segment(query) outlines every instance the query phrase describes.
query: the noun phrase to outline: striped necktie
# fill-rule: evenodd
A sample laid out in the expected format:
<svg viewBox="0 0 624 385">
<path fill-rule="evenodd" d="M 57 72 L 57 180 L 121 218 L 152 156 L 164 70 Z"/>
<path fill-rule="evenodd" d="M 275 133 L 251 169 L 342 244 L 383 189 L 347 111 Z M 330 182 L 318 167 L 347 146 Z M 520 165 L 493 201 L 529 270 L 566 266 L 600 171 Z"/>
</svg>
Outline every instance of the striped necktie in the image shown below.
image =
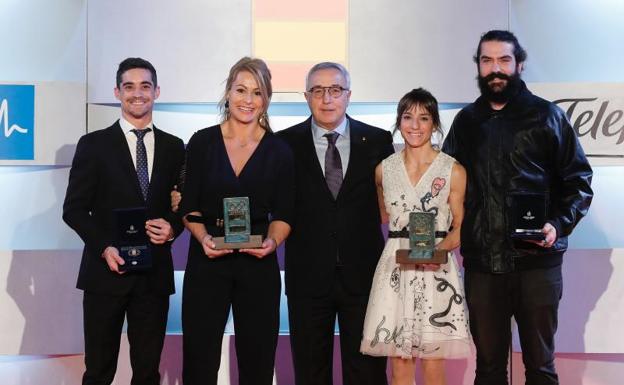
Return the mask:
<svg viewBox="0 0 624 385">
<path fill-rule="evenodd" d="M 336 142 L 339 136 L 339 134 L 335 132 L 331 132 L 324 135 L 324 136 L 328 141 L 328 147 L 325 156 L 325 180 L 335 200 L 339 192 L 343 179 L 342 164 L 340 154 L 336 146 Z"/>
<path fill-rule="evenodd" d="M 133 129 L 132 132 L 137 136 L 136 151 L 136 169 L 137 175 L 141 189 L 144 200 L 148 200 L 147 199 L 149 184 L 149 178 L 147 157 L 146 148 L 144 142 L 144 137 L 147 133 L 151 131 L 150 127 L 142 130 Z"/>
</svg>

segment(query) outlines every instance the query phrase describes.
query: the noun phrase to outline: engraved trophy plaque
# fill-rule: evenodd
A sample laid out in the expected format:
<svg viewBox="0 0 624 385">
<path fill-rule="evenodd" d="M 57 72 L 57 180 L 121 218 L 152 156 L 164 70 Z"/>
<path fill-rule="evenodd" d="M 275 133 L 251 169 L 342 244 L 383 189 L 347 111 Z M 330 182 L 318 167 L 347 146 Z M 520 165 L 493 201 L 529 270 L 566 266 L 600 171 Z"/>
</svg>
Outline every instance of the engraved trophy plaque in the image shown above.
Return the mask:
<svg viewBox="0 0 624 385">
<path fill-rule="evenodd" d="M 260 248 L 262 244 L 262 235 L 251 235 L 251 227 L 249 197 L 232 197 L 223 199 L 224 215 L 223 223 L 225 237 L 215 237 L 213 240 L 216 249 L 230 249 L 253 248 Z"/>
<path fill-rule="evenodd" d="M 116 223 L 116 235 L 113 244 L 118 250 L 121 258 L 125 261 L 125 265 L 119 265 L 119 271 L 133 271 L 146 270 L 152 267 L 152 258 L 151 251 L 149 247 L 149 239 L 146 233 L 145 224 L 147 217 L 146 210 L 143 206 L 138 208 L 114 209 L 113 211 Z"/>
<path fill-rule="evenodd" d="M 443 264 L 448 262 L 448 252 L 445 250 L 439 250 L 435 249 L 435 216 L 433 213 L 421 212 L 411 212 L 409 216 L 408 235 L 409 233 L 409 249 L 399 249 L 396 253 L 396 262 L 402 264 Z"/>
<path fill-rule="evenodd" d="M 510 235 L 512 239 L 519 240 L 544 240 L 546 235 L 542 233 L 542 228 L 546 222 L 547 208 L 547 201 L 546 194 L 542 193 L 518 192 L 507 195 L 510 202 L 510 222 L 511 226 Z"/>
</svg>

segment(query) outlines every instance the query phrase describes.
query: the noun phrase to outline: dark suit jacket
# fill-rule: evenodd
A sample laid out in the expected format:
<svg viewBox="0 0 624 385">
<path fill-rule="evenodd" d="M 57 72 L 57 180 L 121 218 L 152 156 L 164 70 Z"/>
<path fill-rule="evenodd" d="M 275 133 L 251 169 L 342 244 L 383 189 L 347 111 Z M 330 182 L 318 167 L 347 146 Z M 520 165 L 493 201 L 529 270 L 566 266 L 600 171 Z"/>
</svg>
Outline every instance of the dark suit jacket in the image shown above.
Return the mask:
<svg viewBox="0 0 624 385">
<path fill-rule="evenodd" d="M 384 246 L 374 176 L 375 167 L 385 158 L 394 152 L 391 134 L 387 131 L 377 128 L 347 117 L 349 121 L 350 139 L 350 158 L 341 189 L 335 200 L 328 188 L 314 146 L 310 118 L 299 124 L 276 133 L 291 146 L 295 161 L 296 196 L 294 225 L 286 244 L 285 276 L 287 295 L 314 297 L 328 294 L 333 284 L 338 255 L 342 264 L 341 279 L 350 292 L 357 295 L 365 295 L 369 292 L 375 268 Z"/>
<path fill-rule="evenodd" d="M 106 262 L 101 256 L 105 248 L 113 244 L 115 220 L 112 209 L 146 206 L 148 218 L 165 218 L 173 227 L 177 236 L 183 229 L 180 218 L 170 211 L 170 192 L 178 182 L 180 168 L 184 160 L 184 145 L 181 139 L 160 130 L 154 127 L 154 160 L 150 181 L 147 203 L 143 198 L 135 169 L 127 142 L 118 121 L 110 127 L 84 135 L 78 142 L 70 173 L 68 186 L 63 208 L 63 219 L 81 238 L 85 244 L 78 278 L 77 287 L 90 292 L 123 295 L 130 291 L 137 276 L 142 273 L 148 277 L 149 285 L 155 293 L 170 294 L 174 292 L 173 271 L 170 242 L 160 245 L 150 244 L 153 261 L 152 269 L 145 272 L 118 274 L 110 271 Z"/>
</svg>

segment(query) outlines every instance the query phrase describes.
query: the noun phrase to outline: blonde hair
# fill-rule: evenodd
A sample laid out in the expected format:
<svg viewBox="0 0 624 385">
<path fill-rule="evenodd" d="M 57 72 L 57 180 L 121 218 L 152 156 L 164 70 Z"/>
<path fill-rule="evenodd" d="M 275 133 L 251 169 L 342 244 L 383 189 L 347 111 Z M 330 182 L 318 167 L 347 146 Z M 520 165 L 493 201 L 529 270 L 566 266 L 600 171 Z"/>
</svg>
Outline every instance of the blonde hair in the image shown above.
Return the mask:
<svg viewBox="0 0 624 385">
<path fill-rule="evenodd" d="M 221 123 L 225 122 L 229 117 L 229 108 L 227 104 L 227 95 L 230 90 L 237 75 L 242 72 L 249 72 L 253 76 L 257 83 L 260 90 L 263 103 L 263 111 L 260 115 L 259 122 L 260 126 L 267 131 L 271 132 L 268 116 L 267 112 L 272 95 L 271 74 L 266 63 L 262 60 L 257 58 L 243 57 L 231 67 L 227 80 L 224 93 L 219 103 L 219 108 L 221 116 Z"/>
</svg>

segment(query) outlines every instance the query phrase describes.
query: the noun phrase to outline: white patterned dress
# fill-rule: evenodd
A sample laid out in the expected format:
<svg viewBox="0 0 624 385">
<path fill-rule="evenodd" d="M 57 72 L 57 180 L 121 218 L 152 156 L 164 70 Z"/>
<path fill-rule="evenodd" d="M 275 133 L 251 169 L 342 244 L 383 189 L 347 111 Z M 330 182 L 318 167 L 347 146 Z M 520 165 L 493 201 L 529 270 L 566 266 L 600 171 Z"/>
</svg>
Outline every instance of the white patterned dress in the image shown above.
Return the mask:
<svg viewBox="0 0 624 385">
<path fill-rule="evenodd" d="M 425 359 L 458 358 L 469 356 L 471 351 L 471 339 L 468 326 L 468 314 L 465 302 L 463 284 L 454 255 L 450 252 L 448 262 L 436 270 L 425 270 L 415 265 L 400 265 L 395 262 L 396 249 L 409 249 L 409 240 L 405 238 L 389 238 L 376 268 L 366 315 L 361 348 L 362 353 L 375 356 L 387 356 L 407 358 L 416 357 Z M 384 201 L 389 217 L 389 231 L 400 231 L 408 225 L 410 211 L 435 212 L 436 231 L 448 231 L 452 217 L 448 203 L 452 168 L 455 161 L 452 157 L 440 152 L 415 187 L 411 184 L 404 163 L 403 150 L 382 161 Z"/>
</svg>

